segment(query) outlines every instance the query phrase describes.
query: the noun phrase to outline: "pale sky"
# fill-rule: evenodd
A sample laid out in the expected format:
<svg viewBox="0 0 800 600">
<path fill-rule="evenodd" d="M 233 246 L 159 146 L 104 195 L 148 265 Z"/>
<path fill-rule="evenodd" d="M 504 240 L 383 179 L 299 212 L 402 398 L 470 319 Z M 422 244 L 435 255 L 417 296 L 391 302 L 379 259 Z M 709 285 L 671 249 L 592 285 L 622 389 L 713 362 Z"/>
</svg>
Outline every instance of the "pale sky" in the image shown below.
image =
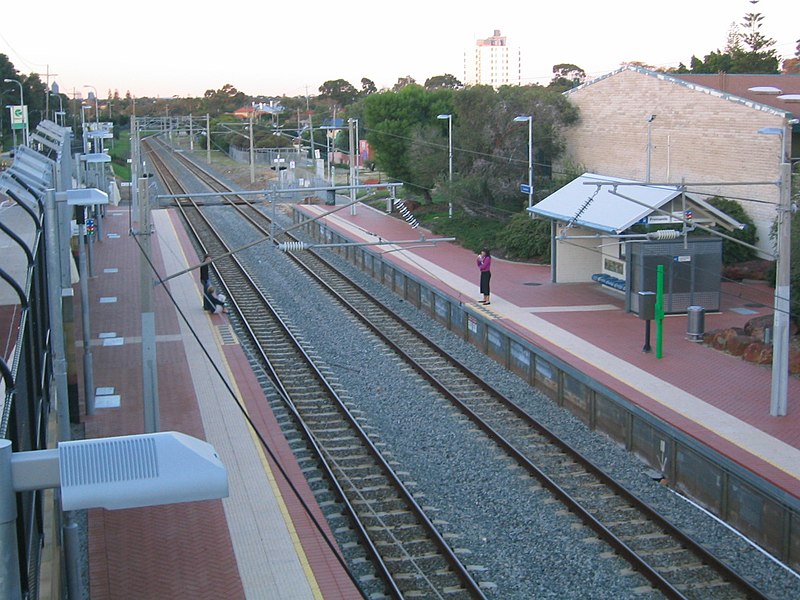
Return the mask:
<svg viewBox="0 0 800 600">
<path fill-rule="evenodd" d="M 360 90 L 362 77 L 370 78 L 379 88 L 390 87 L 401 77 L 409 75 L 421 84 L 429 77 L 449 73 L 463 81 L 463 52 L 499 29 L 510 45 L 522 51 L 522 82 L 546 84 L 552 77 L 553 64 L 574 63 L 593 77 L 615 70 L 621 63 L 635 61 L 658 67 L 675 66 L 724 47 L 731 24 L 740 24 L 748 11 L 764 14 L 761 33 L 777 41 L 775 48 L 782 58 L 793 57 L 800 32 L 800 2 L 796 0 L 761 0 L 755 5 L 749 0 L 673 0 L 669 2 L 561 0 L 550 2 L 515 0 L 402 0 L 398 2 L 355 0 L 336 1 L 196 3 L 161 1 L 70 3 L 41 0 L 36 3 L 15 2 L 3 8 L 0 24 L 0 49 L 22 74 L 39 73 L 43 81 L 48 70 L 63 93 L 87 95 L 92 85 L 104 99 L 110 90 L 142 97 L 202 96 L 206 90 L 221 88 L 226 82 L 248 95 L 317 95 L 319 86 L 326 80 L 345 79 Z"/>
</svg>

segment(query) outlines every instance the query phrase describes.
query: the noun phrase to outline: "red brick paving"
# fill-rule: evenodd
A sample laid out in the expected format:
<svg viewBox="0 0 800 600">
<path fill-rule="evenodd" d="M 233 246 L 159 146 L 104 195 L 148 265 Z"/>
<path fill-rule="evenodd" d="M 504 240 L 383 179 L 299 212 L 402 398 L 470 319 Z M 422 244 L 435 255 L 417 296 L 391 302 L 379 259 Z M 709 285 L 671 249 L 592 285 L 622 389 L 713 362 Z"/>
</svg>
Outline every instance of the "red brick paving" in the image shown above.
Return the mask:
<svg viewBox="0 0 800 600">
<path fill-rule="evenodd" d="M 148 599 L 185 598 L 217 600 L 245 598 L 221 500 L 197 502 L 114 511 L 97 509 L 89 511 L 89 548 L 91 597 L 95 600 L 126 598 Z M 94 278 L 90 282 L 92 338 L 96 341 L 100 332 L 115 332 L 120 337 L 137 338 L 141 334 L 139 291 L 139 252 L 134 240 L 126 234 L 128 219 L 112 209 L 104 220 L 105 233 L 118 232 L 121 239 L 107 240 L 95 246 Z M 94 416 L 84 418 L 87 438 L 139 433 L 143 431 L 142 405 L 141 344 L 133 343 L 112 347 L 93 345 L 94 387 L 113 386 L 123 400 L 119 409 L 97 409 Z M 204 440 L 204 432 L 182 342 L 159 340 L 157 351 L 161 430 L 177 430 Z M 224 352 L 244 400 L 262 435 L 266 438 L 319 520 L 326 523 L 288 446 L 239 345 L 224 346 Z M 278 484 L 324 598 L 360 598 L 360 594 L 325 545 L 274 463 L 270 461 Z M 179 340 L 180 330 L 177 314 L 163 289 L 157 285 L 153 294 L 157 336 L 174 336 Z M 159 268 L 161 250 L 154 235 L 153 261 Z M 188 256 L 194 256 L 184 231 L 177 229 Z M 118 303 L 100 304 L 99 297 L 118 296 Z M 105 267 L 118 267 L 119 273 L 104 274 Z M 269 544 L 264 544 L 265 560 L 268 560 Z M 80 298 L 75 309 L 80 316 Z M 76 332 L 82 332 L 78 319 Z"/>
</svg>

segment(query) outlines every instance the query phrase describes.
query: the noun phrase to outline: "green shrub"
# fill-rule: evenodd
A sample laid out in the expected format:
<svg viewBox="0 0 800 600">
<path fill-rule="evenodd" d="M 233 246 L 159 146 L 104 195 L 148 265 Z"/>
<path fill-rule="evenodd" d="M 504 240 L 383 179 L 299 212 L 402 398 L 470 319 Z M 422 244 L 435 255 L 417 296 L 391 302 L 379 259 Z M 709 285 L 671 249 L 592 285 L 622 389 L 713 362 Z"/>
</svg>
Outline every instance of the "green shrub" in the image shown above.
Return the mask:
<svg viewBox="0 0 800 600">
<path fill-rule="evenodd" d="M 549 220 L 532 219 L 527 211 L 513 216 L 503 230 L 498 241 L 508 259 L 539 259 L 543 261 L 550 261 L 551 228 Z"/>
<path fill-rule="evenodd" d="M 719 227 L 714 228 L 731 237 L 751 245 L 755 245 L 758 239 L 754 223 L 738 202 L 721 197 L 715 196 L 708 201 L 711 205 L 745 225 L 745 229 L 741 230 L 727 231 Z M 731 240 L 722 238 L 722 262 L 726 265 L 749 261 L 756 258 L 756 251 Z"/>
<path fill-rule="evenodd" d="M 482 247 L 489 247 L 493 253 L 502 246 L 502 238 L 503 224 L 497 220 L 480 217 L 474 217 L 456 213 L 452 219 L 448 219 L 445 211 L 438 219 L 425 221 L 425 226 L 429 228 L 439 236 L 446 237 L 456 237 L 457 243 L 478 253 Z"/>
</svg>

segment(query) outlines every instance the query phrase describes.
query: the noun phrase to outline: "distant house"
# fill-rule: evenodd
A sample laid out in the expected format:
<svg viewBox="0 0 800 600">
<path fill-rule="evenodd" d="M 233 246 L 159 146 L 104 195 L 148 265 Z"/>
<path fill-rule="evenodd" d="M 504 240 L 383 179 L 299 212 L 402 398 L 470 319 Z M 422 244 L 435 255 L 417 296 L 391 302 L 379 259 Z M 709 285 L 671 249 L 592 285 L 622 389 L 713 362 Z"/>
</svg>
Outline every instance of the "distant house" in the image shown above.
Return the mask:
<svg viewBox="0 0 800 600">
<path fill-rule="evenodd" d="M 687 190 L 703 200 L 718 195 L 739 201 L 756 224 L 760 247 L 766 254 L 773 251 L 770 233 L 780 196 L 778 187 L 771 183 L 779 180 L 782 145 L 785 137 L 787 155 L 797 157 L 800 153 L 799 128 L 796 117 L 800 109 L 800 75 L 667 75 L 632 66 L 626 66 L 564 93 L 580 110 L 580 122 L 565 132 L 566 146 L 565 160 L 580 165 L 592 173 L 646 183 L 685 184 Z M 758 132 L 765 129 L 784 135 L 770 135 Z"/>
<path fill-rule="evenodd" d="M 254 120 L 258 120 L 262 115 L 275 115 L 283 112 L 285 107 L 275 102 L 268 103 L 253 103 L 249 106 L 242 107 L 233 112 L 234 116 L 242 120 L 248 120 L 252 117 Z"/>
</svg>

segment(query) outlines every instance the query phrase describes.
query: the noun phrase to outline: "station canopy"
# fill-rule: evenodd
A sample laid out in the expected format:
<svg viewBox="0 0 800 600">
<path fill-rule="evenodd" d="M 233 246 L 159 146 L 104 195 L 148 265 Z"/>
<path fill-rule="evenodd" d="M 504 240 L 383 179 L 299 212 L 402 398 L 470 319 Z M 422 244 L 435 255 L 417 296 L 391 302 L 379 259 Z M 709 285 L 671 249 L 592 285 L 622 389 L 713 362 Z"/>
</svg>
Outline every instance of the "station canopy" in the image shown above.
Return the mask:
<svg viewBox="0 0 800 600">
<path fill-rule="evenodd" d="M 663 207 L 683 193 L 679 185 L 650 185 L 636 181 L 610 177 L 587 172 L 528 209 L 535 215 L 612 234 L 620 234 L 633 225 L 645 221 L 651 214 L 664 215 Z M 723 213 L 695 194 L 685 193 L 687 198 L 708 220 L 716 222 L 729 229 L 743 228 L 742 224 Z"/>
</svg>

